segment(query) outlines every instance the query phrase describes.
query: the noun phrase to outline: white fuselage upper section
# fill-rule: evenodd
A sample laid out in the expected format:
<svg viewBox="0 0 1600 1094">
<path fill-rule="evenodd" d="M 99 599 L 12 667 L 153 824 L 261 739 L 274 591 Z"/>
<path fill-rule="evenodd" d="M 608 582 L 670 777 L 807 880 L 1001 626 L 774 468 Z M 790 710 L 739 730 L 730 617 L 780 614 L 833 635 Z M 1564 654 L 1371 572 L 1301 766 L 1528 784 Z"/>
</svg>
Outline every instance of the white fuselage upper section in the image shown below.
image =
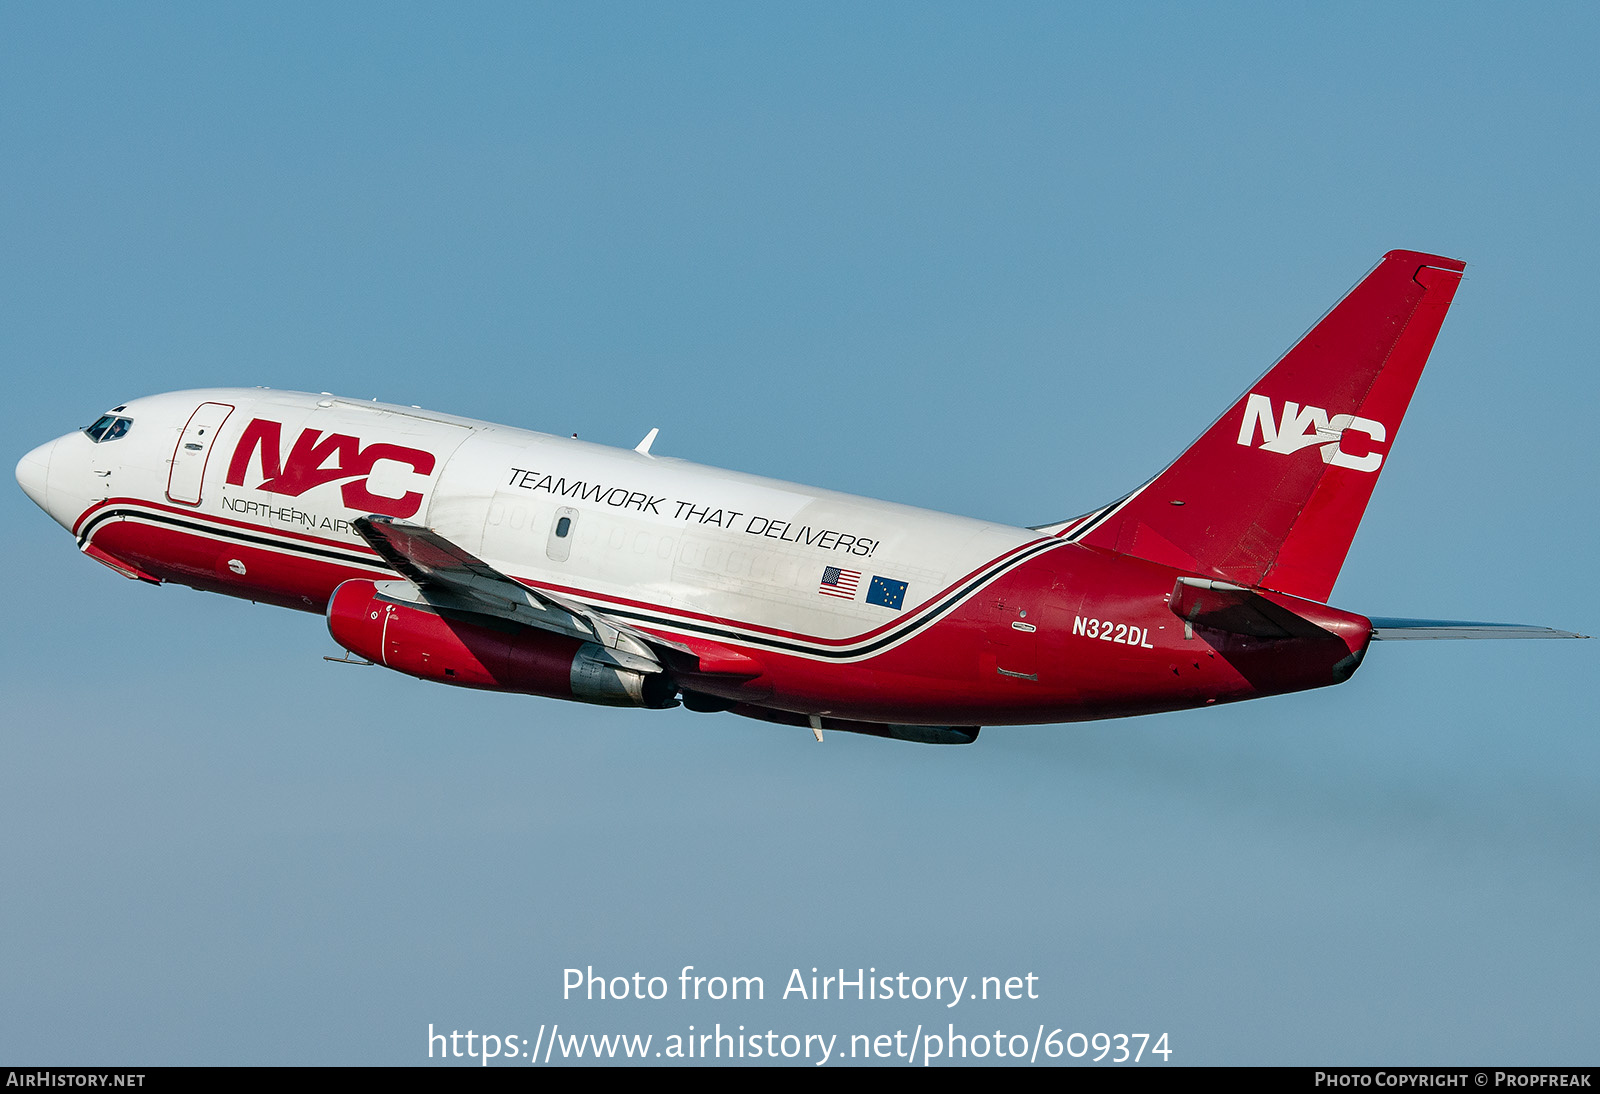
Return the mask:
<svg viewBox="0 0 1600 1094">
<path fill-rule="evenodd" d="M 1039 533 L 570 439 L 392 405 L 261 389 L 210 389 L 135 399 L 118 412 L 133 422 L 125 437 L 98 445 L 82 433 L 70 434 L 25 456 L 17 477 L 57 521 L 72 529 L 86 509 L 108 498 L 128 498 L 258 527 L 266 532 L 365 548 L 349 521 L 373 511 L 427 526 L 512 577 L 589 597 L 632 602 L 825 640 L 863 634 L 901 617 L 992 559 L 1040 537 Z"/>
</svg>

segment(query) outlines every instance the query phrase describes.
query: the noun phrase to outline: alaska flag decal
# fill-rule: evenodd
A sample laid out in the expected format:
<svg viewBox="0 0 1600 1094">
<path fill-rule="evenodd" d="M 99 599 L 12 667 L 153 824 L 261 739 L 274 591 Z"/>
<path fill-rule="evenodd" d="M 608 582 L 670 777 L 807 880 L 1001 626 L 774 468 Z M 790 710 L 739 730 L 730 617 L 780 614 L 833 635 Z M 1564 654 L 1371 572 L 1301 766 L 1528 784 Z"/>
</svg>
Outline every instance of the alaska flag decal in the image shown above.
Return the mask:
<svg viewBox="0 0 1600 1094">
<path fill-rule="evenodd" d="M 902 608 L 907 589 L 907 582 L 876 576 L 872 578 L 865 598 L 867 603 L 874 604 L 897 610 Z"/>
</svg>

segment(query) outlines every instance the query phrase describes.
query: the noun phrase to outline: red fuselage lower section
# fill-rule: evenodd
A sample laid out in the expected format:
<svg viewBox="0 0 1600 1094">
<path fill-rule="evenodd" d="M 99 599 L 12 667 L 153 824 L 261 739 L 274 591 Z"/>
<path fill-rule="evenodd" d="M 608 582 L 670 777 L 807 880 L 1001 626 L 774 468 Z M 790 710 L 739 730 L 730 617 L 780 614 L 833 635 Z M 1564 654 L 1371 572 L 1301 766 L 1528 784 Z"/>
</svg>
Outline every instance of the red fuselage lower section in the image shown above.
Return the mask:
<svg viewBox="0 0 1600 1094">
<path fill-rule="evenodd" d="M 1312 601 L 1267 592 L 1262 594 L 1313 626 L 1293 638 L 1263 638 L 1185 623 L 1169 606 L 1181 570 L 1066 542 L 1012 568 L 876 649 L 785 651 L 783 635 L 751 627 L 743 644 L 737 621 L 713 620 L 649 603 L 592 597 L 595 606 L 669 639 L 715 628 L 718 644 L 751 654 L 760 675 L 696 671 L 693 664 L 674 666 L 672 685 L 724 703 L 879 723 L 991 725 L 1075 721 L 1184 709 L 1324 686 L 1345 680 L 1359 663 L 1372 634 L 1368 619 Z M 253 525 L 172 509 L 172 521 L 117 518 L 119 499 L 110 499 L 83 515 L 99 555 L 149 577 L 308 611 L 326 612 L 336 641 L 362 656 L 419 677 L 466 686 L 600 702 L 628 702 L 574 693 L 572 669 L 582 643 L 562 636 L 513 632 L 402 608 L 400 625 L 373 594 L 371 580 L 393 579 L 380 558 L 363 546 L 273 531 L 252 543 Z M 660 706 L 659 688 L 634 705 Z M 389 645 L 379 624 L 385 617 L 395 629 Z M 584 590 L 552 587 L 561 594 L 584 597 Z M 145 515 L 161 508 L 137 501 Z"/>
</svg>

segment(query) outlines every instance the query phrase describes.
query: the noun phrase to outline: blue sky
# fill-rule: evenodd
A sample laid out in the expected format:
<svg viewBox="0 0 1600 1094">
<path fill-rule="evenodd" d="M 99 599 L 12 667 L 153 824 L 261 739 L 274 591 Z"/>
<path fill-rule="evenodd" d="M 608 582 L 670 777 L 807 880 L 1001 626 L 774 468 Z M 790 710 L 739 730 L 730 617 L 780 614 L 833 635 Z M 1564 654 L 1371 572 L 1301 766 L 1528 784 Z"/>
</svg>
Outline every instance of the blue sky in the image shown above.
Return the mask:
<svg viewBox="0 0 1600 1094">
<path fill-rule="evenodd" d="M 1466 259 L 1469 269 L 1332 602 L 1368 614 L 1500 619 L 1594 632 L 1596 341 L 1597 17 L 1591 5 L 1283 6 L 851 5 L 292 6 L 8 4 L 0 13 L 0 354 L 12 389 L 0 413 L 15 456 L 140 393 L 234 384 L 340 391 L 628 446 L 659 425 L 655 452 L 1015 524 L 1058 520 L 1118 496 L 1173 456 L 1386 250 L 1406 246 Z M 16 1063 L 423 1063 L 427 1025 L 530 1036 L 539 1028 L 668 1034 L 719 1023 L 847 1036 L 928 1025 L 1169 1033 L 1176 1063 L 1595 1063 L 1600 772 L 1589 643 L 1409 644 L 1376 648 L 1350 684 L 1228 709 L 1074 726 L 989 730 L 973 748 L 938 749 L 785 730 L 723 715 L 620 711 L 461 691 L 321 661 L 333 648 L 319 618 L 124 580 L 82 556 L 15 487 L 0 493 L 8 568 L 0 804 L 0 1059 Z M 806 1004 L 774 998 L 793 967 L 961 976 L 1038 974 L 1040 1000 L 997 1004 Z M 563 1002 L 564 967 L 673 976 L 683 966 L 766 978 L 769 999 L 753 1005 Z"/>
</svg>

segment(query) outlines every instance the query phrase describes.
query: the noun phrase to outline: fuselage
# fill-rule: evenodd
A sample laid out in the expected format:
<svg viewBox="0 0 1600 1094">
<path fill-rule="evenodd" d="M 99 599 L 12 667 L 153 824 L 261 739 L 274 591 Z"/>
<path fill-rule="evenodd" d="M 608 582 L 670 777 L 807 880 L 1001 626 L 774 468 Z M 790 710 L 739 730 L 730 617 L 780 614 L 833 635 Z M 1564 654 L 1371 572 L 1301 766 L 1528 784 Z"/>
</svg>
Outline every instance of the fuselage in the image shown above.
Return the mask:
<svg viewBox="0 0 1600 1094">
<path fill-rule="evenodd" d="M 677 686 L 734 703 L 802 715 L 919 725 L 1057 722 L 1200 706 L 1338 682 L 1358 663 L 1371 634 L 1365 618 L 1300 600 L 1293 610 L 1319 621 L 1330 640 L 1292 643 L 1188 628 L 1169 606 L 1179 569 L 1075 542 L 1071 525 L 1047 532 L 981 521 L 406 407 L 266 389 L 212 389 L 150 396 L 116 407 L 106 428 L 70 433 L 25 455 L 16 472 L 26 491 L 94 557 L 128 575 L 321 613 L 345 580 L 394 580 L 395 573 L 351 525 L 372 513 L 427 527 L 529 588 L 554 592 L 669 640 L 703 639 L 748 655 L 761 667 L 756 676 L 681 673 Z"/>
</svg>

